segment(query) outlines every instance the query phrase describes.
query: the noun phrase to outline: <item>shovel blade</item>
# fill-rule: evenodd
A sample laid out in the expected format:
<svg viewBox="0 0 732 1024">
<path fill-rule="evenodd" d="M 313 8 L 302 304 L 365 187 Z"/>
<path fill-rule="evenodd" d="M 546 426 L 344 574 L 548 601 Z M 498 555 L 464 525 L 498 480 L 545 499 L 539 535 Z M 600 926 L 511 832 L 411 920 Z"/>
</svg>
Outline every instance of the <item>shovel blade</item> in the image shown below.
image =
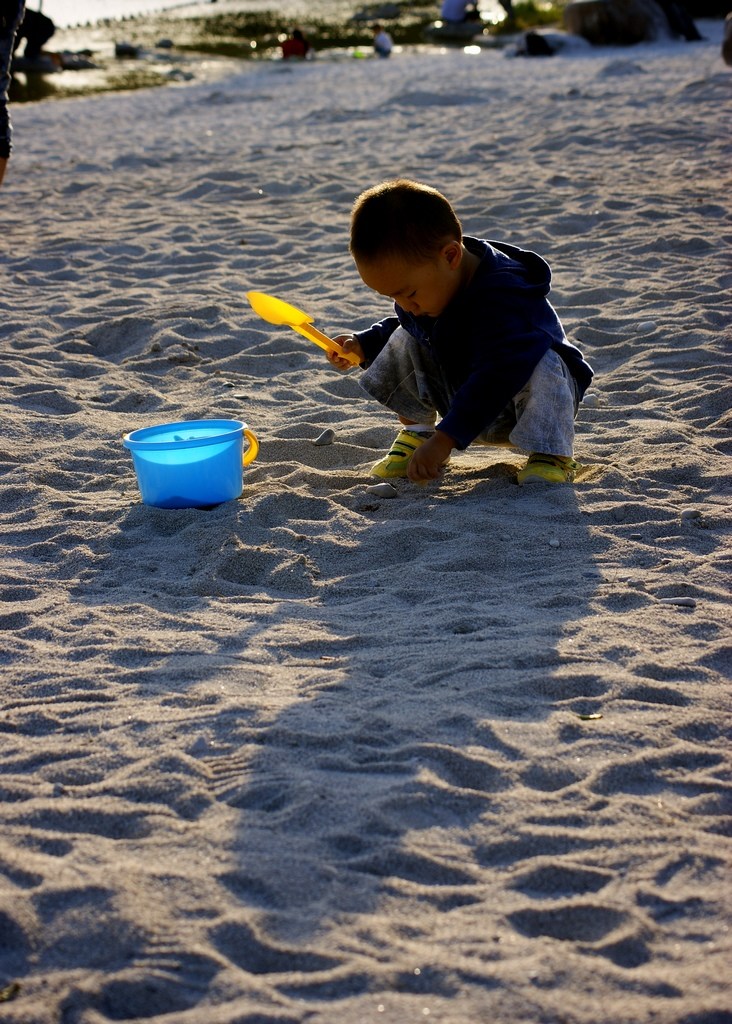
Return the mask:
<svg viewBox="0 0 732 1024">
<path fill-rule="evenodd" d="M 260 292 L 252 291 L 246 293 L 246 297 L 254 311 L 265 321 L 275 325 L 286 325 L 308 338 L 324 350 L 338 355 L 353 365 L 359 365 L 359 357 L 354 353 L 344 353 L 339 344 L 335 342 L 316 328 L 313 324 L 313 319 L 308 314 L 281 300 Z"/>
<path fill-rule="evenodd" d="M 254 311 L 264 320 L 275 325 L 284 325 L 295 327 L 312 323 L 312 317 L 288 303 L 275 297 L 256 291 L 246 292 L 246 297 Z"/>
</svg>

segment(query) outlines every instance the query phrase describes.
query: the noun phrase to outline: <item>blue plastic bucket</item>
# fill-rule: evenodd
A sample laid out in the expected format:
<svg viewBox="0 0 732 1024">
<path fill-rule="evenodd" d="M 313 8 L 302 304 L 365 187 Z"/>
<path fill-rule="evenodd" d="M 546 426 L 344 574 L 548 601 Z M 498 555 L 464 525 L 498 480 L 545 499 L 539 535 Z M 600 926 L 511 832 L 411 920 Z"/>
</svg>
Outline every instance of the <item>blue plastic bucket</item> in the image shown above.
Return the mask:
<svg viewBox="0 0 732 1024">
<path fill-rule="evenodd" d="M 214 419 L 177 422 L 138 429 L 124 436 L 123 445 L 130 450 L 143 503 L 162 508 L 184 508 L 214 505 L 240 497 L 243 487 L 243 467 L 256 459 L 259 447 L 257 438 L 243 421 Z M 242 448 L 245 435 L 249 443 L 246 453 Z"/>
</svg>

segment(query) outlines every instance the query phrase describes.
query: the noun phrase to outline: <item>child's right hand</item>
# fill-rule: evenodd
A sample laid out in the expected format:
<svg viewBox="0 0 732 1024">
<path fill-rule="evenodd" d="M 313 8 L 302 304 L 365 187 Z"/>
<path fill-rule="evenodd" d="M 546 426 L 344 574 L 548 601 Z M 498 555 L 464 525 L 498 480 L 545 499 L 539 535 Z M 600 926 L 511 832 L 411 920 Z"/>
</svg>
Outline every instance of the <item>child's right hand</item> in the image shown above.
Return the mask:
<svg viewBox="0 0 732 1024">
<path fill-rule="evenodd" d="M 345 352 L 354 353 L 358 356 L 359 362 L 364 361 L 364 353 L 360 345 L 353 334 L 340 335 L 333 339 Z M 352 368 L 354 364 L 350 361 L 333 352 L 329 351 L 327 353 L 328 360 L 337 370 L 344 371 Z"/>
</svg>

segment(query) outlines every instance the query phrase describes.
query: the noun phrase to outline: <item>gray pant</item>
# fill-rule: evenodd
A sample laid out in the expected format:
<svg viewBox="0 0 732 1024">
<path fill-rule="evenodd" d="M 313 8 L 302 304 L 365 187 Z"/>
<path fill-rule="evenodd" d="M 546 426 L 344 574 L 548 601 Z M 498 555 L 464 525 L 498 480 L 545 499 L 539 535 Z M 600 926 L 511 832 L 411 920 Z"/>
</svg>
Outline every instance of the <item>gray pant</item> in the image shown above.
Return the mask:
<svg viewBox="0 0 732 1024">
<path fill-rule="evenodd" d="M 564 362 L 556 352 L 549 349 L 537 365 L 529 381 L 512 399 L 493 422 L 472 443 L 515 447 L 530 453 L 536 452 L 567 456 L 573 453 L 574 423 L 578 402 L 576 385 Z M 438 414 L 444 417 L 450 408 L 454 395 L 441 370 L 426 348 L 400 326 L 395 331 L 384 348 L 360 379 L 361 388 L 399 416 L 420 424 L 434 424 Z"/>
</svg>

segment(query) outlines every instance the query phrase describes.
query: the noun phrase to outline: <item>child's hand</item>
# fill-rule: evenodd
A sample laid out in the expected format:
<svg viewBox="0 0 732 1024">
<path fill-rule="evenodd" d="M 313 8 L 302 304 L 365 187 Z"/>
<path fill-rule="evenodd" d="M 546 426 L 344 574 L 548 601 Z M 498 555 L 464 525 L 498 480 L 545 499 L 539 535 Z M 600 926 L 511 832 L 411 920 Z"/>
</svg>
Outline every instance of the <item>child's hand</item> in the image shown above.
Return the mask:
<svg viewBox="0 0 732 1024">
<path fill-rule="evenodd" d="M 361 363 L 364 359 L 364 353 L 360 345 L 352 334 L 340 335 L 333 339 L 346 352 L 355 353 L 358 357 Z M 354 364 L 335 353 L 329 351 L 327 354 L 328 361 L 338 370 L 343 371 L 351 369 Z"/>
<path fill-rule="evenodd" d="M 408 478 L 412 481 L 418 483 L 423 483 L 437 478 L 455 443 L 452 437 L 437 429 L 434 434 L 416 449 L 409 462 L 407 469 Z"/>
</svg>

